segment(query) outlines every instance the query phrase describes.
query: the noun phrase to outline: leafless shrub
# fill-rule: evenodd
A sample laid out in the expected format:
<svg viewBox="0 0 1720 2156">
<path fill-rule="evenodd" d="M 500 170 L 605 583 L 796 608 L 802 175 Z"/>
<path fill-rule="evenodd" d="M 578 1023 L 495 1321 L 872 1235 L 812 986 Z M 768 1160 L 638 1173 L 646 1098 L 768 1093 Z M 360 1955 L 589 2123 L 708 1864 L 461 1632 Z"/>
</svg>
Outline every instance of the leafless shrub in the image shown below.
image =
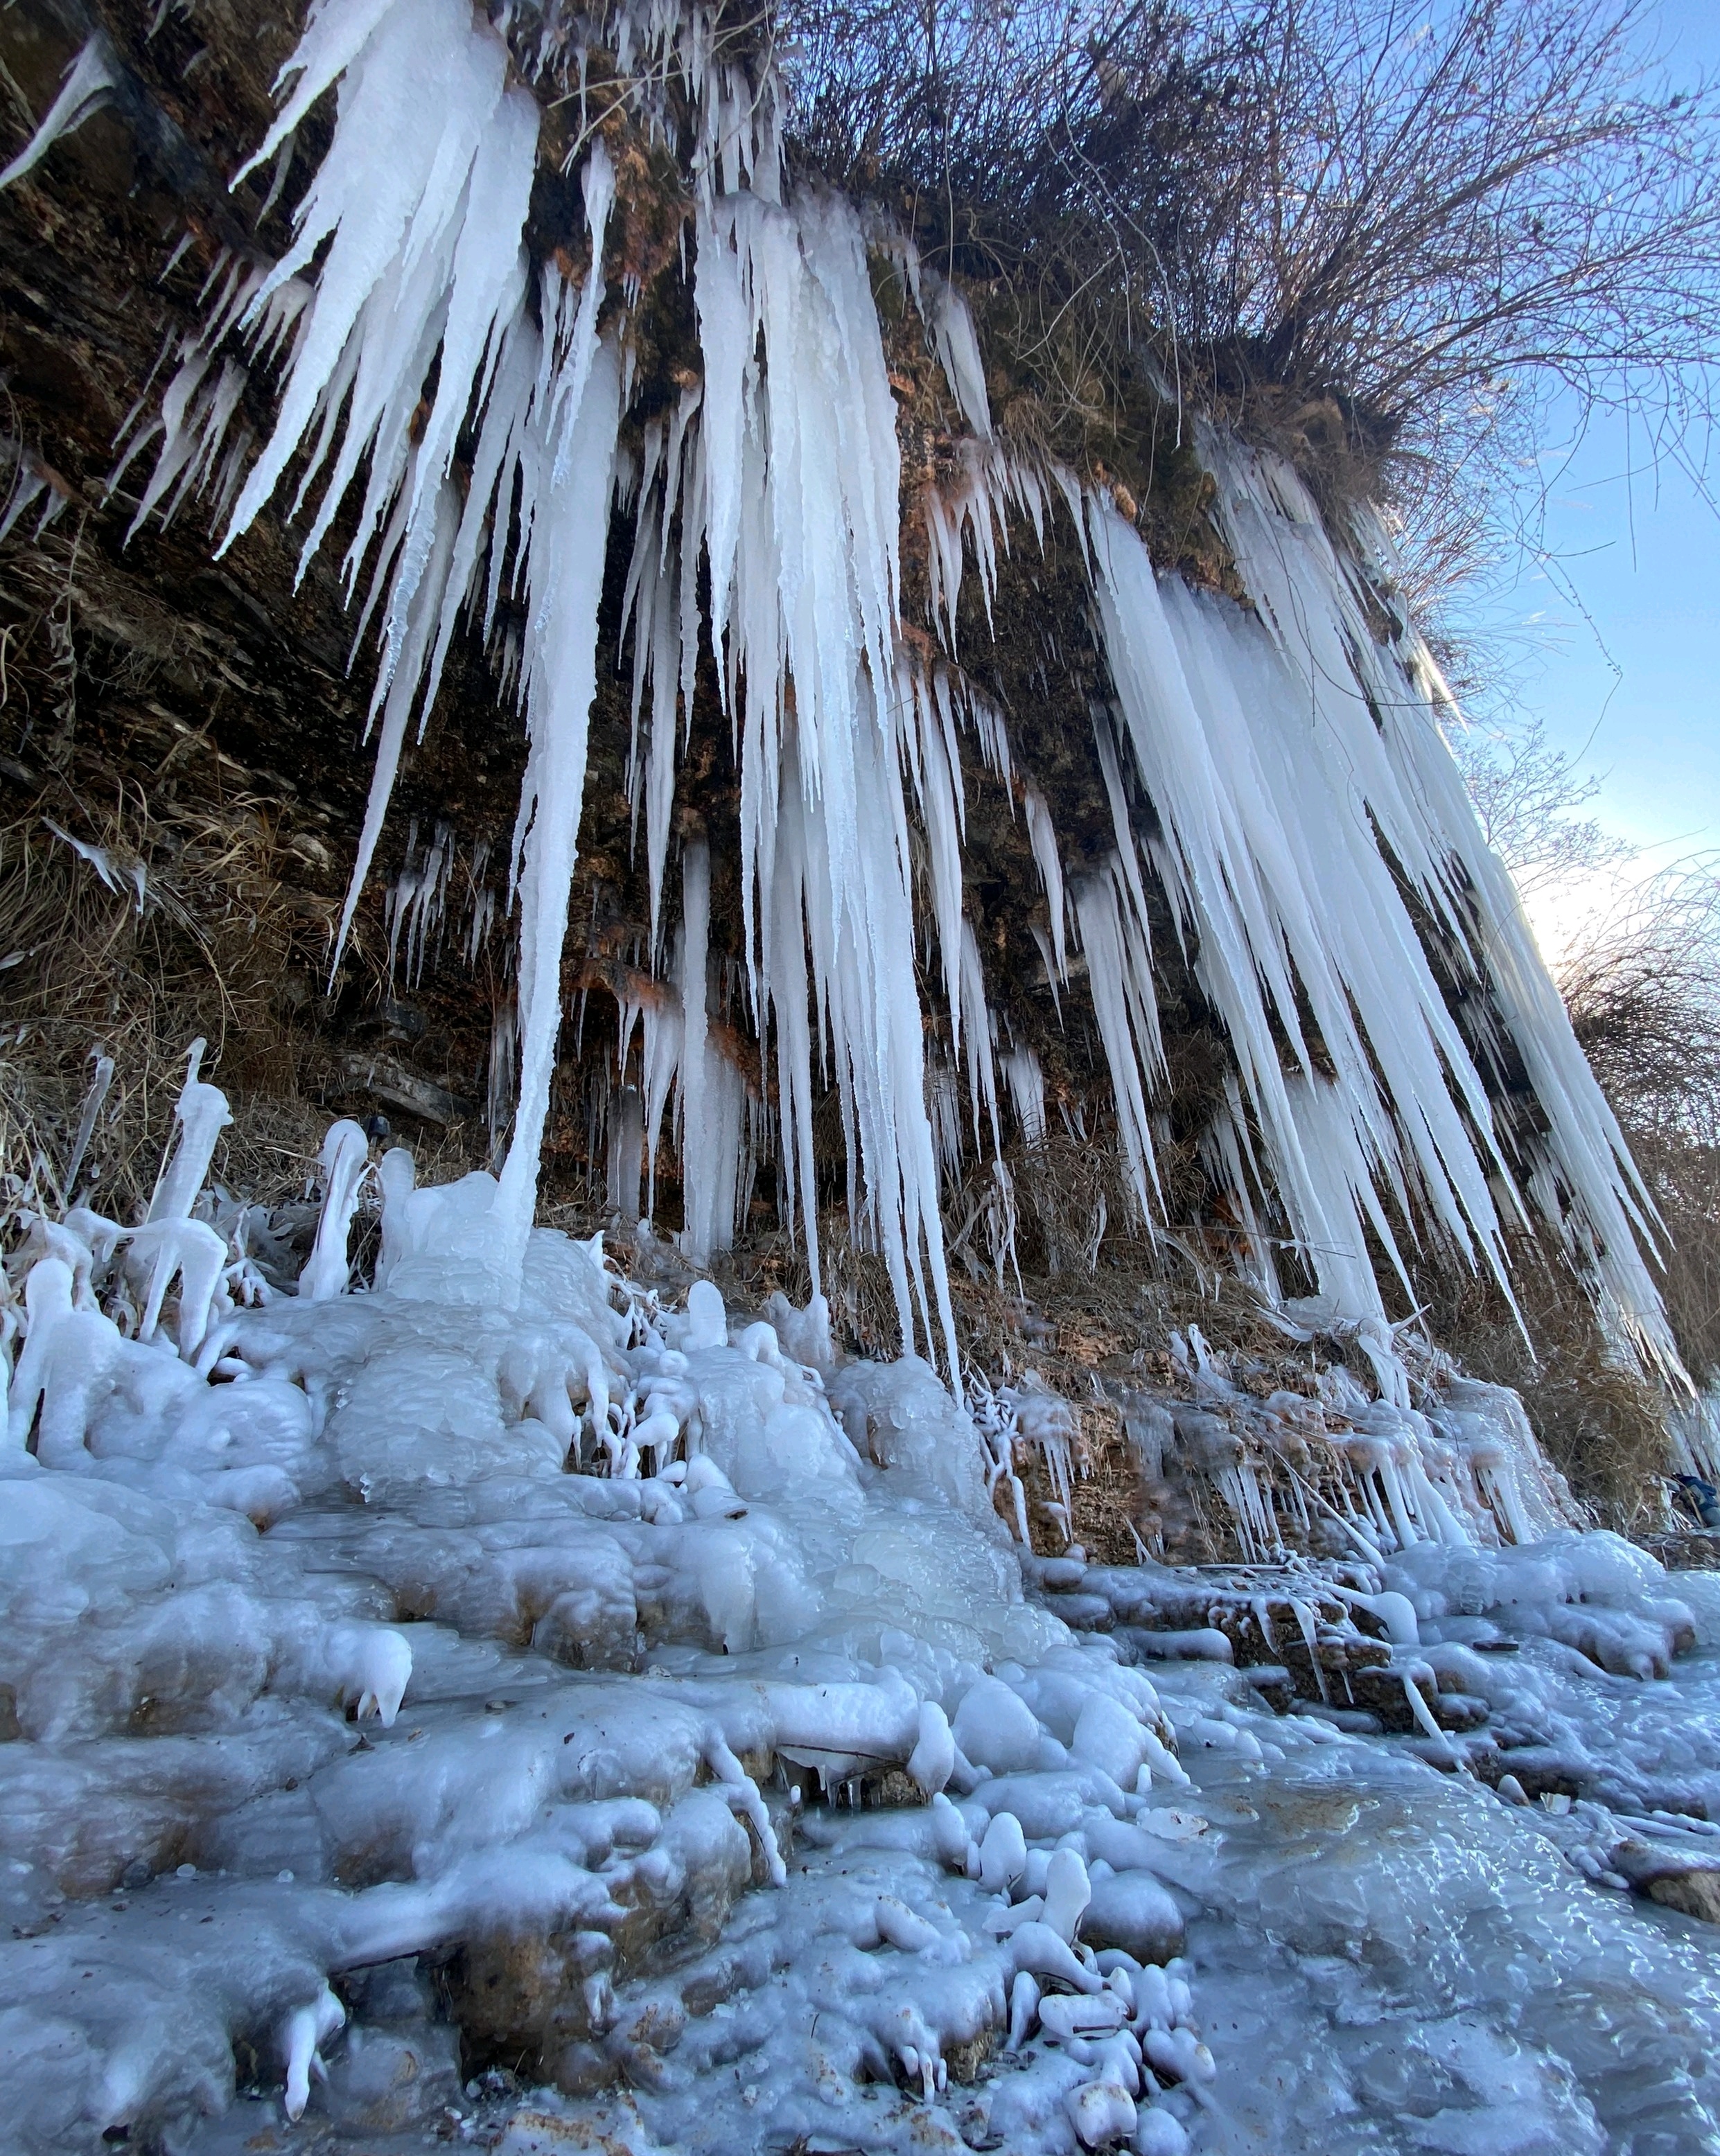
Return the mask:
<svg viewBox="0 0 1720 2156">
<path fill-rule="evenodd" d="M 1589 1060 L 1616 1108 L 1636 1128 L 1707 1143 L 1720 1137 L 1720 870 L 1710 863 L 1683 865 L 1645 883 L 1599 921 L 1573 951 L 1561 968 L 1561 985 Z"/>
<path fill-rule="evenodd" d="M 1470 0 L 1432 15 L 1393 0 L 1117 0 L 1082 10 L 1043 0 L 999 10 L 977 0 L 787 2 L 783 24 L 795 42 L 798 146 L 804 160 L 839 183 L 872 190 L 907 214 L 925 249 L 988 294 L 988 325 L 1072 411 L 1128 399 L 1156 366 L 1174 389 L 1307 450 L 1316 465 L 1359 455 L 1404 513 L 1420 586 L 1433 588 L 1473 561 L 1478 498 L 1510 470 L 1539 393 L 1557 384 L 1583 408 L 1625 403 L 1682 429 L 1708 418 L 1720 328 L 1720 158 L 1708 87 L 1679 91 L 1644 59 L 1647 0 Z"/>
<path fill-rule="evenodd" d="M 1630 844 L 1609 833 L 1596 819 L 1575 814 L 1599 793 L 1599 781 L 1577 778 L 1573 757 L 1552 745 L 1540 721 L 1507 728 L 1473 728 L 1456 733 L 1451 743 L 1486 839 L 1509 868 L 1519 892 L 1526 896 L 1620 866 L 1634 855 Z"/>
<path fill-rule="evenodd" d="M 1609 1348 L 1579 1281 L 1556 1254 L 1519 1239 L 1512 1274 L 1513 1309 L 1494 1283 L 1476 1275 L 1446 1276 L 1430 1298 L 1428 1321 L 1432 1337 L 1467 1374 L 1519 1392 L 1532 1427 L 1556 1469 L 1565 1476 L 1574 1495 L 1603 1526 L 1634 1534 L 1663 1523 L 1666 1474 L 1672 1466 L 1665 1394 Z"/>
<path fill-rule="evenodd" d="M 1712 862 L 1688 864 L 1645 885 L 1594 929 L 1564 963 L 1560 978 L 1579 1038 L 1620 1121 L 1662 1214 L 1666 1246 L 1664 1291 L 1676 1334 L 1692 1373 L 1705 1383 L 1720 1377 L 1720 874 Z"/>
</svg>

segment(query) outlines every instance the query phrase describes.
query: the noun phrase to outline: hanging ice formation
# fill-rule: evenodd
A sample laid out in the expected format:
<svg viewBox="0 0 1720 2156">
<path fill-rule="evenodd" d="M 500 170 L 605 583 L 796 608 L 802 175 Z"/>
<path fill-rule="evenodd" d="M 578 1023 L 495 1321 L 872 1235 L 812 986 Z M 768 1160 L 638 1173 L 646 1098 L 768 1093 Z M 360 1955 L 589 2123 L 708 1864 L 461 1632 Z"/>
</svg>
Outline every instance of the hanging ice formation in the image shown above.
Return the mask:
<svg viewBox="0 0 1720 2156">
<path fill-rule="evenodd" d="M 1181 954 L 1229 1040 L 1234 1075 L 1200 1149 L 1264 1292 L 1317 1286 L 1317 1306 L 1360 1327 L 1388 1391 L 1402 1389 L 1374 1263 L 1409 1285 L 1405 1231 L 1506 1279 L 1506 1234 L 1538 1213 L 1589 1280 L 1617 1337 L 1668 1370 L 1677 1363 L 1640 1250 L 1653 1212 L 1538 957 L 1508 880 L 1482 841 L 1435 722 L 1444 690 L 1412 630 L 1369 625 L 1382 534 L 1359 523 L 1338 547 L 1289 468 L 1212 434 L 1201 445 L 1249 609 L 1163 576 L 1109 491 L 1012 449 L 991 420 L 980 345 L 960 290 L 919 264 L 911 244 L 810 183 L 785 192 L 774 76 L 722 56 L 702 9 L 621 5 L 601 38 L 634 122 L 680 153 L 690 211 L 680 239 L 701 365 L 666 405 L 636 408 L 639 270 L 618 234 L 617 182 L 578 27 L 556 6 L 512 44 L 461 0 L 323 0 L 312 9 L 264 161 L 333 87 L 336 122 L 280 263 L 228 264 L 165 395 L 157 465 L 139 513 L 213 489 L 231 544 L 287 480 L 307 559 L 356 501 L 344 572 L 382 653 L 371 709 L 377 765 L 344 926 L 371 866 L 409 728 L 423 726 L 461 617 L 516 677 L 531 743 L 511 868 L 519 912 L 519 1086 L 511 1138 L 480 1240 L 486 1294 L 516 1292 L 554 1065 L 608 548 L 629 545 L 621 634 L 631 641 L 632 812 L 649 881 L 651 976 L 624 1009 L 609 1182 L 649 1199 L 659 1132 L 680 1129 L 690 1252 L 701 1259 L 732 1239 L 757 1147 L 775 1142 L 779 1206 L 819 1265 L 813 1132 L 815 1080 L 839 1088 L 852 1218 L 886 1257 L 903 1333 L 953 1361 L 940 1178 L 1000 1147 L 1006 1111 L 1032 1144 L 1045 1129 L 1045 1080 L 1032 1047 L 1001 1038 L 963 894 L 963 732 L 1023 809 L 1049 923 L 1035 930 L 1053 994 L 1065 1001 L 1079 941 L 1138 1225 L 1167 1227 L 1155 1159 L 1154 1098 L 1164 1081 L 1149 890 L 1162 890 Z M 1013 768 L 1009 721 L 957 664 L 957 603 L 970 553 L 989 610 L 1001 550 L 1040 547 L 1064 519 L 1075 526 L 1113 696 L 1093 717 L 1114 842 L 1107 858 L 1065 856 L 1045 791 Z M 903 629 L 899 556 L 901 467 L 868 248 L 916 306 L 964 425 L 950 480 L 922 489 L 932 637 Z M 681 839 L 680 928 L 671 935 L 673 800 L 705 648 L 737 742 L 742 947 L 722 979 L 710 942 L 711 831 Z M 534 82 L 577 109 L 585 228 L 538 260 L 524 239 L 542 134 Z M 244 367 L 279 365 L 279 418 L 259 452 L 230 439 Z M 947 1004 L 929 1064 L 916 972 L 916 885 Z M 1520 1060 L 1538 1112 L 1502 1122 L 1487 1077 Z M 754 1103 L 773 1062 L 776 1131 Z"/>
</svg>

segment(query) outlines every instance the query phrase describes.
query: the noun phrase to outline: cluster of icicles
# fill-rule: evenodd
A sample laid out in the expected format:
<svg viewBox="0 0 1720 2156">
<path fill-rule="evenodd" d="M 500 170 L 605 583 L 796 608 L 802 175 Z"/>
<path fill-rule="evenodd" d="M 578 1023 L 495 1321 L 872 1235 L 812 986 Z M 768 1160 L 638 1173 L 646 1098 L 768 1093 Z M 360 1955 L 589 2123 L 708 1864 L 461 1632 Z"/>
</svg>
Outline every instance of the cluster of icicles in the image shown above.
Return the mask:
<svg viewBox="0 0 1720 2156">
<path fill-rule="evenodd" d="M 613 517 L 631 516 L 632 798 L 649 864 L 653 948 L 662 949 L 677 751 L 706 635 L 740 748 L 745 988 L 762 1060 L 775 1047 L 782 1199 L 819 1274 L 812 1163 L 814 1066 L 839 1086 L 855 1223 L 886 1257 L 903 1336 L 956 1361 L 938 1203 L 941 1159 L 963 1142 L 958 1116 L 933 1121 L 918 991 L 911 803 L 921 823 L 954 1066 L 965 1059 L 974 1143 L 1000 1140 L 999 1076 L 1029 1141 L 1045 1122 L 1045 1080 L 1030 1048 L 996 1055 L 980 952 L 963 906 L 963 726 L 1022 800 L 1048 906 L 1046 973 L 1060 986 L 1078 938 L 1110 1073 L 1127 1177 L 1143 1221 L 1161 1218 L 1151 1101 L 1163 1073 L 1144 870 L 1162 882 L 1198 983 L 1228 1031 L 1235 1070 L 1204 1152 L 1248 1234 L 1246 1262 L 1276 1299 L 1275 1244 L 1291 1249 L 1335 1312 L 1364 1323 L 1383 1383 L 1408 1404 L 1367 1245 L 1371 1235 L 1408 1286 L 1393 1221 L 1410 1220 L 1505 1281 L 1504 1231 L 1533 1209 L 1563 1237 L 1617 1337 L 1670 1368 L 1676 1361 L 1638 1244 L 1653 1213 L 1539 958 L 1507 875 L 1484 843 L 1434 717 L 1444 690 L 1413 631 L 1377 642 L 1363 611 L 1363 582 L 1287 467 L 1214 437 L 1203 440 L 1219 522 L 1254 611 L 1163 579 L 1108 490 L 1015 452 L 993 429 L 978 337 L 960 292 L 847 202 L 805 184 L 785 199 L 776 83 L 716 59 L 710 21 L 698 8 L 622 6 L 603 35 L 641 83 L 681 83 L 691 110 L 690 276 L 703 372 L 631 449 L 623 438 L 634 382 L 630 283 L 604 311 L 617 177 L 594 119 L 579 137 L 590 270 L 531 259 L 522 240 L 539 149 L 539 107 L 501 35 L 462 0 L 315 0 L 262 160 L 282 156 L 316 101 L 337 87 L 336 124 L 279 263 L 228 259 L 213 276 L 206 326 L 182 347 L 157 421 L 134 424 L 124 464 L 154 449 L 136 521 L 209 493 L 232 544 L 296 469 L 307 561 L 357 491 L 345 576 L 382 650 L 371 712 L 377 763 L 342 932 L 372 865 L 408 729 L 424 722 L 461 618 L 493 642 L 531 740 L 511 868 L 519 919 L 517 1110 L 494 1214 L 491 1263 L 501 1292 L 519 1276 L 560 1025 L 560 969 L 585 778 L 600 596 Z M 1011 777 L 1006 722 L 968 684 L 953 652 L 957 596 L 970 551 L 990 599 L 997 547 L 1066 515 L 1087 571 L 1116 701 L 1092 716 L 1116 850 L 1066 880 L 1052 814 L 1031 781 Z M 678 1100 L 689 1254 L 700 1260 L 732 1237 L 758 1106 L 713 1037 L 706 1006 L 710 860 L 697 841 L 681 851 L 681 921 L 661 993 L 623 1014 L 620 1053 L 643 1026 L 646 1135 Z M 868 249 L 891 257 L 966 420 L 958 485 L 924 498 L 940 660 L 917 657 L 899 622 L 900 460 Z M 1399 881 L 1482 994 L 1488 1037 L 1466 1043 L 1442 995 Z M 1545 1115 L 1541 1135 L 1498 1134 L 1478 1065 L 1517 1056 Z M 552 7 L 523 67 L 558 84 L 586 80 L 572 20 Z M 247 368 L 279 370 L 279 418 L 259 449 L 241 418 Z M 523 605 L 524 638 L 497 626 L 502 593 Z M 1128 805 L 1135 785 L 1157 812 L 1144 839 Z M 71 84 L 41 135 L 75 121 Z"/>
<path fill-rule="evenodd" d="M 1373 1567 L 1425 1540 L 1461 1549 L 1528 1543 L 1583 1524 L 1568 1490 L 1540 1450 L 1518 1395 L 1507 1389 L 1459 1377 L 1448 1369 L 1424 1371 L 1415 1408 L 1369 1394 L 1341 1362 L 1317 1372 L 1310 1393 L 1276 1389 L 1262 1399 L 1234 1381 L 1226 1358 L 1213 1353 L 1196 1327 L 1169 1342 L 1192 1399 L 1184 1403 L 1138 1392 L 1127 1396 L 1123 1422 L 1142 1481 L 1148 1530 L 1158 1490 L 1178 1480 L 1209 1482 L 1223 1497 L 1241 1554 L 1247 1563 L 1281 1563 L 1334 1537 L 1345 1552 Z M 1015 1389 L 1017 1421 L 1053 1424 L 1064 1404 L 1048 1397 L 1023 1414 Z"/>
<path fill-rule="evenodd" d="M 331 1124 L 320 1152 L 318 1204 L 310 1250 L 295 1277 L 267 1212 L 208 1187 L 214 1149 L 232 1118 L 225 1095 L 199 1075 L 205 1043 L 195 1041 L 175 1111 L 175 1137 L 141 1221 L 128 1227 L 83 1204 L 22 1214 L 28 1235 L 0 1302 L 0 1352 L 15 1358 L 8 1398 L 12 1437 L 49 1466 L 80 1464 L 91 1408 L 112 1386 L 131 1343 L 156 1343 L 165 1316 L 177 1353 L 202 1377 L 224 1377 L 234 1311 L 265 1305 L 278 1291 L 324 1303 L 360 1285 L 350 1255 L 355 1219 L 368 1207 L 380 1229 L 371 1286 L 481 1302 L 495 1293 L 492 1276 L 459 1276 L 485 1245 L 498 1183 L 481 1172 L 448 1186 L 418 1187 L 412 1152 L 397 1147 L 374 1160 L 366 1132 L 346 1118 Z M 1555 1486 L 1514 1393 L 1450 1377 L 1413 1409 L 1391 1397 L 1402 1364 L 1390 1358 L 1380 1398 L 1372 1399 L 1340 1363 L 1322 1373 L 1317 1399 L 1278 1391 L 1262 1402 L 1235 1385 L 1194 1327 L 1171 1342 L 1194 1399 L 1180 1405 L 1138 1393 L 1124 1418 L 1131 1450 L 1149 1491 L 1176 1450 L 1222 1494 L 1247 1561 L 1277 1560 L 1309 1543 L 1322 1513 L 1370 1563 L 1425 1539 L 1462 1548 L 1532 1542 L 1575 1522 L 1562 1486 Z M 1000 1507 L 1023 1548 L 1033 1544 L 1021 1455 L 1036 1455 L 1052 1493 L 1043 1507 L 1065 1548 L 1072 1542 L 1078 1416 L 1030 1370 L 1017 1383 L 996 1384 L 970 1366 L 964 1387 L 989 1506 Z M 557 1372 L 519 1387 L 522 1405 L 562 1446 L 608 1475 L 629 1480 L 660 1472 L 677 1455 L 685 1405 L 613 1389 L 597 1351 L 577 1358 L 572 1390 L 587 1404 L 582 1415 Z M 779 1340 L 813 1367 L 830 1363 L 829 1309 L 820 1295 L 798 1313 L 777 1294 L 747 1352 L 776 1354 Z M 98 1060 L 64 1181 L 72 1190 L 114 1075 L 107 1058 Z M 239 1471 L 224 1501 L 263 1520 L 279 1512 L 282 1493 L 267 1476 Z M 652 1300 L 624 1282 L 642 1314 Z"/>
</svg>

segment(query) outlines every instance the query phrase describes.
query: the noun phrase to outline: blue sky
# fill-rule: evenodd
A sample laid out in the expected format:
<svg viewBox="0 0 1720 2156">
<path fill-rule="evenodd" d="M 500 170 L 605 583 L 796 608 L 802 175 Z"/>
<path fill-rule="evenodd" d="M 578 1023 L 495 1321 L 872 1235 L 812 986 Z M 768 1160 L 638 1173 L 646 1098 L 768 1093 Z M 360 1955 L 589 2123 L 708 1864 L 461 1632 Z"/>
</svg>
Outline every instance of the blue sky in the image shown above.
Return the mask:
<svg viewBox="0 0 1720 2156">
<path fill-rule="evenodd" d="M 1572 451 L 1569 410 L 1555 408 L 1543 436 L 1543 475 L 1549 487 L 1544 533 L 1553 567 L 1522 560 L 1490 616 L 1504 620 L 1523 657 L 1514 702 L 1518 713 L 1540 718 L 1552 742 L 1580 759 L 1580 771 L 1600 782 L 1591 810 L 1608 829 L 1642 849 L 1635 874 L 1720 848 L 1720 517 L 1687 475 L 1665 458 L 1656 469 L 1645 434 L 1614 418 L 1594 425 Z M 1652 31 L 1677 78 L 1720 70 L 1720 7 L 1712 0 L 1661 0 Z M 1555 946 L 1603 895 L 1574 891 L 1533 909 L 1543 943 Z M 1720 454 L 1707 475 L 1720 501 Z M 1686 451 L 1699 465 L 1706 445 L 1692 441 Z"/>
</svg>

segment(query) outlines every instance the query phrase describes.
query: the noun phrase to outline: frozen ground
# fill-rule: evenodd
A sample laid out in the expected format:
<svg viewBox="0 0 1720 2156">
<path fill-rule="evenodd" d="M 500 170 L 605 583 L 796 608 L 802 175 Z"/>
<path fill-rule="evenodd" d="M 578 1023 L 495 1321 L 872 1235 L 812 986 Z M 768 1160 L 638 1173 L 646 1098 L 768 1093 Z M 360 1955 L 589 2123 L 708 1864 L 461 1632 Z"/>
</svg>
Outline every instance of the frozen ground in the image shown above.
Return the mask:
<svg viewBox="0 0 1720 2156">
<path fill-rule="evenodd" d="M 1430 1474 L 1455 1491 L 1452 1443 L 1399 1411 L 1363 1448 L 1349 1558 L 1195 1581 L 1214 1621 L 1189 1628 L 1190 1574 L 1076 1558 L 1029 1568 L 990 1500 L 1009 1448 L 970 1421 L 923 1363 L 838 1365 L 819 1312 L 733 1318 L 707 1283 L 674 1309 L 606 1266 L 599 1246 L 533 1231 L 517 1300 L 504 1307 L 483 1263 L 495 1185 L 415 1190 L 403 1156 L 377 1171 L 383 1197 L 377 1286 L 347 1286 L 345 1237 L 367 1169 L 357 1132 L 337 1125 L 326 1150 L 324 1207 L 295 1296 L 269 1224 L 208 1196 L 190 1209 L 124 1231 L 75 1210 L 37 1227 L 14 1267 L 0 1665 L 12 1741 L 0 1743 L 4 2146 L 44 2151 L 282 2148 L 1653 2151 L 1712 2145 L 1720 2098 L 1709 2061 L 1718 1933 L 1641 1893 L 1701 1907 L 1720 1875 L 1720 1583 L 1658 1567 L 1605 1535 L 1499 1547 L 1479 1504 L 1438 1505 Z M 1286 1671 L 1230 1666 L 1248 1621 L 1291 1663 L 1301 1634 L 1324 1699 L 1274 1714 Z M 222 1114 L 193 1080 L 167 1202 L 190 1208 Z M 1387 1527 L 1393 1505 L 1420 1491 L 1400 1547 Z M 1365 1733 L 1401 1697 L 1400 1737 Z"/>
</svg>

